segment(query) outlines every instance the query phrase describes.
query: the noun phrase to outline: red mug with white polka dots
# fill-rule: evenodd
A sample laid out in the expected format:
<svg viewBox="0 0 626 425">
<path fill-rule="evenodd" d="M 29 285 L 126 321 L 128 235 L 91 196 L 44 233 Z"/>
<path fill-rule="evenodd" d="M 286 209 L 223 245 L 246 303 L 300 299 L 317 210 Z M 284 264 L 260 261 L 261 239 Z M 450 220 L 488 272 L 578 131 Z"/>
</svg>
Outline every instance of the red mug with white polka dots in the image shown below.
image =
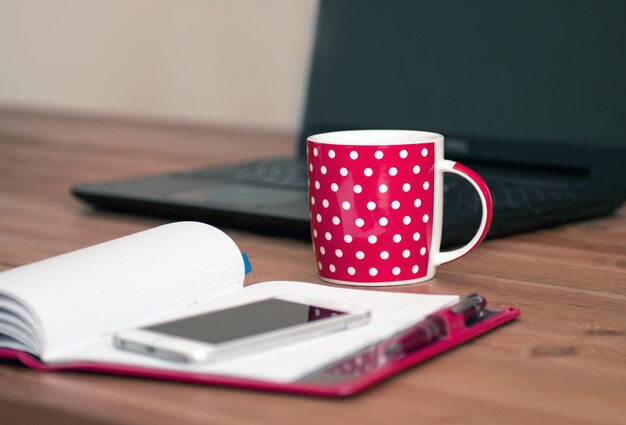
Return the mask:
<svg viewBox="0 0 626 425">
<path fill-rule="evenodd" d="M 307 141 L 309 199 L 312 239 L 320 277 L 329 282 L 342 284 L 372 286 L 399 285 L 421 282 L 433 277 L 437 266 L 461 257 L 476 247 L 484 238 L 491 222 L 492 202 L 488 187 L 480 176 L 465 166 L 443 158 L 444 136 L 435 133 L 404 130 L 358 130 L 327 133 L 310 136 Z M 449 251 L 440 251 L 443 202 L 443 172 L 455 173 L 467 179 L 478 192 L 482 206 L 482 218 L 476 234 L 465 246 Z"/>
</svg>

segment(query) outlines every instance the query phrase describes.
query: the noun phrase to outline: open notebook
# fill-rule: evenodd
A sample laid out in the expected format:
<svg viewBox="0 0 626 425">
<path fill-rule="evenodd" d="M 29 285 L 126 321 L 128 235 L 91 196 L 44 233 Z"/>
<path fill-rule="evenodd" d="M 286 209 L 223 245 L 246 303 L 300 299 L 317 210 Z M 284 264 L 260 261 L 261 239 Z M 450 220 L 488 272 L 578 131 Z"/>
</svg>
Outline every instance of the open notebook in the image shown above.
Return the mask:
<svg viewBox="0 0 626 425">
<path fill-rule="evenodd" d="M 209 225 L 193 222 L 180 222 L 166 225 L 0 273 L 0 357 L 19 359 L 28 366 L 42 370 L 71 369 L 144 376 L 164 379 L 330 395 L 340 395 L 332 384 L 317 392 L 303 378 L 388 338 L 428 315 L 454 303 L 458 296 L 425 295 L 339 288 L 307 283 L 282 281 L 259 283 L 243 288 L 245 265 L 239 249 L 227 235 Z M 215 363 L 178 363 L 114 349 L 111 339 L 114 332 L 228 307 L 274 296 L 294 294 L 308 296 L 372 310 L 372 322 L 367 326 Z M 482 325 L 480 333 L 503 322 L 504 315 L 490 325 Z"/>
</svg>

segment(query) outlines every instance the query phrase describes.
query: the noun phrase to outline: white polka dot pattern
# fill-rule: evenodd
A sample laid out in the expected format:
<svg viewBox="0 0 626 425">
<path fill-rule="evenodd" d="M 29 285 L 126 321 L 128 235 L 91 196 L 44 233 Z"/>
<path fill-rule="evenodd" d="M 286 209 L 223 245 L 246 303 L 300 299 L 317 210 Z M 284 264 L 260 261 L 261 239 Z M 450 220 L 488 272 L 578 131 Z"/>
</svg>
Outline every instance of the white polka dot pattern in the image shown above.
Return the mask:
<svg viewBox="0 0 626 425">
<path fill-rule="evenodd" d="M 318 263 L 318 270 L 321 277 L 329 280 L 368 283 L 409 281 L 424 277 L 428 271 L 429 251 L 432 234 L 434 172 L 435 142 L 401 145 L 371 146 L 332 145 L 308 141 L 309 181 L 316 182 L 310 186 L 313 243 Z"/>
</svg>

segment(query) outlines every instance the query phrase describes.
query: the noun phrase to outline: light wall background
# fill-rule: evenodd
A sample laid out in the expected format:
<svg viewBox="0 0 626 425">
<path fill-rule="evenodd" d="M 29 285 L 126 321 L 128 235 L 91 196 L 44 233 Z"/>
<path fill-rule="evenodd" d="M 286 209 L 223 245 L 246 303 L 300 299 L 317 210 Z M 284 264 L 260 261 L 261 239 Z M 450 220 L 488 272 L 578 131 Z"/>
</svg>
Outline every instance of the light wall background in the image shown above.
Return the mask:
<svg viewBox="0 0 626 425">
<path fill-rule="evenodd" d="M 0 105 L 87 113 L 157 118 L 172 120 L 285 131 L 296 131 L 301 116 L 318 0 L 0 0 Z"/>
</svg>

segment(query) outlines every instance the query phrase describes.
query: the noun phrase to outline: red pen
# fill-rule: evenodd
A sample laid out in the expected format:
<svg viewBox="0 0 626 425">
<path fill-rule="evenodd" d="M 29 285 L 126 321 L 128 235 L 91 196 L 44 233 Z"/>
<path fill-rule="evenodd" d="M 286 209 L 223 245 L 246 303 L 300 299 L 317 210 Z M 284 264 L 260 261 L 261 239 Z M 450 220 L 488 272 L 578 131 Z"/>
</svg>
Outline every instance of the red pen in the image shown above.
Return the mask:
<svg viewBox="0 0 626 425">
<path fill-rule="evenodd" d="M 390 344 L 386 350 L 386 354 L 393 357 L 401 355 L 407 354 L 440 338 L 446 335 L 448 331 L 445 320 L 441 317 L 436 315 L 431 315 L 416 324 L 400 335 Z M 453 314 L 463 314 L 466 323 L 479 317 L 486 306 L 486 299 L 480 295 L 476 294 L 471 294 L 449 309 Z"/>
</svg>

